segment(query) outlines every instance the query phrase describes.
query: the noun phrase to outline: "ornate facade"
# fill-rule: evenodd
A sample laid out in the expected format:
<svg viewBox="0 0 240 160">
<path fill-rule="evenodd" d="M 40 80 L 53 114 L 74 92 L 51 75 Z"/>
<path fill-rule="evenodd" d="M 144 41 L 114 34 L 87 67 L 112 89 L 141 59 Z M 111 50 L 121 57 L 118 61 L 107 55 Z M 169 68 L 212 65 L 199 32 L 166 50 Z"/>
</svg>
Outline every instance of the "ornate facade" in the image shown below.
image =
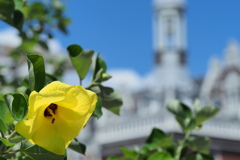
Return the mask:
<svg viewBox="0 0 240 160">
<path fill-rule="evenodd" d="M 240 152 L 240 124 L 239 126 L 240 110 L 239 106 L 240 98 L 240 78 L 239 47 L 237 41 L 231 41 L 225 51 L 224 59 L 221 61 L 215 58 L 211 60 L 208 72 L 202 79 L 194 79 L 189 75 L 187 65 L 187 49 L 186 38 L 185 15 L 185 1 L 181 0 L 153 0 L 153 6 L 154 10 L 153 25 L 154 30 L 153 33 L 154 43 L 155 67 L 150 73 L 148 77 L 142 80 L 143 85 L 133 90 L 128 83 L 128 79 L 123 83 L 116 84 L 123 96 L 124 105 L 122 109 L 122 113 L 120 117 L 114 115 L 108 112 L 104 113 L 104 115 L 101 119 L 94 123 L 94 130 L 87 126 L 84 132 L 93 133 L 86 137 L 86 143 L 90 144 L 88 159 L 103 159 L 110 155 L 119 153 L 118 146 L 125 145 L 130 147 L 143 144 L 144 140 L 150 133 L 153 127 L 160 128 L 168 133 L 180 134 L 181 130 L 175 121 L 173 116 L 166 111 L 166 104 L 173 99 L 179 99 L 190 106 L 197 97 L 205 104 L 213 104 L 221 108 L 219 115 L 212 120 L 206 123 L 201 131 L 193 133 L 196 135 L 208 136 L 212 138 L 212 150 L 218 160 L 230 160 L 229 155 L 236 158 Z"/>
</svg>

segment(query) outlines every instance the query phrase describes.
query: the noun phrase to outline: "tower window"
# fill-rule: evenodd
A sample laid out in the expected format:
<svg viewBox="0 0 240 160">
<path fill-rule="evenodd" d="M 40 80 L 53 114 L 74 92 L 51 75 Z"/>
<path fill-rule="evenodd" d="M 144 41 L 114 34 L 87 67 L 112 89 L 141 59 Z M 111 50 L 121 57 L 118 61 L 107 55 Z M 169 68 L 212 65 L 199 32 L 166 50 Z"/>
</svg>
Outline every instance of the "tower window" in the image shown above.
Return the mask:
<svg viewBox="0 0 240 160">
<path fill-rule="evenodd" d="M 167 48 L 169 49 L 173 49 L 175 45 L 175 41 L 174 28 L 172 19 L 169 18 L 166 23 L 166 38 Z"/>
</svg>

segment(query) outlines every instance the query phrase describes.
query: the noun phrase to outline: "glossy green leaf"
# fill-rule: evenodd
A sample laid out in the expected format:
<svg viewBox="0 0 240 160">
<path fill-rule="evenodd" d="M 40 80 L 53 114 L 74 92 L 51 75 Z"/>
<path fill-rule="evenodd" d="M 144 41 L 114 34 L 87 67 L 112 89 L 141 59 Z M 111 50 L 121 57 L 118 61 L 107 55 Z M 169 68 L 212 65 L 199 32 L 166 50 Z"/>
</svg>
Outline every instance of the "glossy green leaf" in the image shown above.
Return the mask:
<svg viewBox="0 0 240 160">
<path fill-rule="evenodd" d="M 101 117 L 103 113 L 102 112 L 102 98 L 98 96 L 98 99 L 95 110 L 94 111 L 92 116 L 97 117 L 95 118 L 100 118 Z"/>
<path fill-rule="evenodd" d="M 165 151 L 161 151 L 163 152 L 156 152 L 150 156 L 147 160 L 174 160 L 174 159 L 171 155 L 171 154 Z"/>
<path fill-rule="evenodd" d="M 202 108 L 196 113 L 196 118 L 197 124 L 199 124 L 203 123 L 203 122 L 208 120 L 212 118 L 220 111 L 217 107 L 213 106 L 206 106 Z"/>
<path fill-rule="evenodd" d="M 5 146 L 12 146 L 16 144 L 14 143 L 12 143 L 8 140 L 4 138 L 0 137 L 0 141 L 2 141 L 3 142 Z"/>
<path fill-rule="evenodd" d="M 25 98 L 22 94 L 16 93 L 13 93 L 5 95 L 5 100 L 9 109 L 11 114 L 15 120 L 20 121 L 24 120 L 23 119 L 26 115 L 28 110 L 28 106 L 27 102 Z"/>
<path fill-rule="evenodd" d="M 120 147 L 120 149 L 122 152 L 125 158 L 130 158 L 137 159 L 138 155 L 138 154 L 135 150 L 131 150 L 125 147 Z"/>
<path fill-rule="evenodd" d="M 29 85 L 31 89 L 32 90 L 39 91 L 44 87 L 45 83 L 45 72 L 44 61 L 42 56 L 33 54 L 28 54 L 30 55 L 27 55 L 28 64 L 29 74 Z"/>
<path fill-rule="evenodd" d="M 5 134 L 8 128 L 5 122 L 1 119 L 0 120 L 0 131 L 4 134 Z"/>
<path fill-rule="evenodd" d="M 85 154 L 86 150 L 86 146 L 83 144 L 77 141 L 79 140 L 75 139 L 77 138 L 73 139 L 69 146 L 67 147 L 81 154 Z"/>
<path fill-rule="evenodd" d="M 5 102 L 5 101 L 0 100 L 0 119 L 3 120 L 5 119 L 6 114 L 7 106 Z"/>
<path fill-rule="evenodd" d="M 83 80 L 87 74 L 90 68 L 92 61 L 92 57 L 94 53 L 94 51 L 92 50 L 82 50 L 82 48 L 78 45 L 71 45 L 67 47 L 67 48 L 69 55 L 70 58 L 73 65 L 77 72 L 80 79 Z"/>
<path fill-rule="evenodd" d="M 26 140 L 24 140 L 21 144 L 20 150 L 21 152 L 22 153 L 27 156 L 24 160 L 33 160 L 31 159 L 38 160 L 45 160 L 43 159 L 49 160 L 47 159 L 52 160 L 64 160 L 64 156 L 60 155 L 57 155 L 42 148 L 36 145 L 32 145 L 31 143 Z"/>
</svg>

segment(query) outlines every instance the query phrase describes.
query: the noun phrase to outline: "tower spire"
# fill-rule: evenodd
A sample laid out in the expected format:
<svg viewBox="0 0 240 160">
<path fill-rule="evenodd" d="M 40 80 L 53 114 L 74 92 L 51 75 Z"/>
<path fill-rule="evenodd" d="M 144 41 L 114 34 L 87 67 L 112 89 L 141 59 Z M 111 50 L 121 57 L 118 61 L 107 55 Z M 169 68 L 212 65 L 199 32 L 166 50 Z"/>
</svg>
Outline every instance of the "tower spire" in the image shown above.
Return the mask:
<svg viewBox="0 0 240 160">
<path fill-rule="evenodd" d="M 169 55 L 170 55 L 175 58 L 171 58 L 172 60 L 175 59 L 175 63 L 179 65 L 185 65 L 186 38 L 185 25 L 185 19 L 184 15 L 185 11 L 185 2 L 182 0 L 155 0 L 154 3 L 154 13 L 155 11 L 154 18 L 154 49 L 156 56 L 156 64 L 159 65 L 164 65 L 162 64 L 167 63 Z"/>
</svg>

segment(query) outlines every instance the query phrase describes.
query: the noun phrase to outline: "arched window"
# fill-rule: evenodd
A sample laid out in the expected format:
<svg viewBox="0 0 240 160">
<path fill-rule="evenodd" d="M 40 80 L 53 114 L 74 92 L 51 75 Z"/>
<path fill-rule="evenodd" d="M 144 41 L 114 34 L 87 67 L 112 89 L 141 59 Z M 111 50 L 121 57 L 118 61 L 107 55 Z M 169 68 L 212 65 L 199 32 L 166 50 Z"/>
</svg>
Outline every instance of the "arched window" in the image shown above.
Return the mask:
<svg viewBox="0 0 240 160">
<path fill-rule="evenodd" d="M 166 26 L 165 30 L 166 34 L 166 45 L 168 50 L 170 50 L 174 49 L 175 45 L 176 41 L 175 43 L 175 39 L 174 26 L 175 28 L 174 23 L 172 19 L 173 18 L 168 18 L 166 21 Z"/>
</svg>

